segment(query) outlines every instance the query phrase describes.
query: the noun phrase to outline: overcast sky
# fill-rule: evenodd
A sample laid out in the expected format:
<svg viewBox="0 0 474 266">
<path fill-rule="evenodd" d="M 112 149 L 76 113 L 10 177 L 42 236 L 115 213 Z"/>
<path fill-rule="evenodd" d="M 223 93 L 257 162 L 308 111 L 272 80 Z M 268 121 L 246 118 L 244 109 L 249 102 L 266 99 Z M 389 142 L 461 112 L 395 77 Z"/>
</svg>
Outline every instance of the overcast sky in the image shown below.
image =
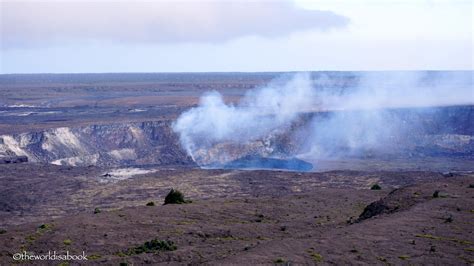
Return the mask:
<svg viewBox="0 0 474 266">
<path fill-rule="evenodd" d="M 474 58 L 473 32 L 474 16 L 473 0 L 322 0 L 200 1 L 117 1 L 101 0 L 92 2 L 59 0 L 46 2 L 33 0 L 25 1 L 0 0 L 0 41 L 0 73 L 126 72 L 177 72 L 348 70 L 472 70 Z"/>
</svg>

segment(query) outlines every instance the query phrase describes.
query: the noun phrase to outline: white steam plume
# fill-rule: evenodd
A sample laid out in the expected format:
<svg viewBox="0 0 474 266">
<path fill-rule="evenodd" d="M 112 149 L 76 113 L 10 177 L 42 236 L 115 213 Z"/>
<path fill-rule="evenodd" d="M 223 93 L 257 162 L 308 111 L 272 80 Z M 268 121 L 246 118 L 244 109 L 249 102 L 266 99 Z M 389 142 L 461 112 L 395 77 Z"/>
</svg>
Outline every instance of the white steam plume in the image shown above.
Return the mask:
<svg viewBox="0 0 474 266">
<path fill-rule="evenodd" d="M 350 153 L 361 148 L 368 149 L 374 148 L 389 149 L 401 144 L 406 145 L 404 141 L 414 132 L 420 132 L 421 121 L 411 121 L 402 115 L 392 112 L 386 108 L 417 107 L 430 107 L 450 105 L 474 104 L 472 81 L 474 71 L 465 72 L 382 72 L 360 73 L 336 73 L 316 74 L 316 79 L 307 73 L 296 74 L 292 79 L 279 79 L 262 88 L 248 91 L 237 105 L 226 104 L 218 92 L 207 93 L 201 99 L 199 106 L 181 114 L 172 127 L 179 134 L 182 146 L 199 164 L 202 157 L 206 157 L 204 164 L 223 160 L 221 154 L 225 153 L 224 160 L 231 160 L 264 146 L 270 149 L 267 155 L 274 154 L 274 144 L 266 141 L 278 134 L 287 134 L 287 140 L 298 146 L 289 156 L 294 156 L 304 153 L 308 156 L 320 157 L 329 154 Z M 297 130 L 290 133 L 288 128 L 300 118 L 302 113 L 326 111 L 336 111 L 323 115 L 316 115 Z M 229 143 L 234 149 L 240 149 L 240 153 L 229 155 Z M 262 140 L 262 144 L 255 144 L 257 140 Z"/>
<path fill-rule="evenodd" d="M 437 134 L 442 139 L 447 140 L 447 134 L 451 134 L 450 138 L 467 139 L 474 139 L 470 135 L 462 136 L 454 134 L 443 117 L 442 110 L 436 107 L 459 105 L 474 105 L 473 88 L 473 72 L 368 72 L 357 75 L 357 84 L 341 93 L 336 93 L 338 89 L 324 87 L 316 93 L 320 105 L 323 109 L 334 111 L 322 116 L 315 116 L 308 126 L 302 128 L 294 135 L 293 139 L 305 139 L 300 144 L 299 156 L 303 158 L 312 159 L 334 157 L 386 155 L 408 155 L 421 146 L 432 145 L 436 147 L 435 143 L 426 143 L 427 134 Z M 435 132 L 429 132 L 433 125 L 442 126 Z M 437 145 L 444 145 L 441 140 Z"/>
<path fill-rule="evenodd" d="M 197 150 L 209 148 L 219 142 L 225 142 L 244 143 L 264 137 L 273 131 L 289 125 L 297 116 L 301 110 L 309 109 L 312 105 L 313 93 L 309 74 L 296 74 L 288 83 L 275 82 L 263 88 L 248 91 L 238 105 L 225 104 L 220 93 L 214 91 L 206 94 L 201 98 L 199 106 L 183 113 L 173 125 L 174 131 L 179 133 L 182 145 L 193 158 Z"/>
</svg>

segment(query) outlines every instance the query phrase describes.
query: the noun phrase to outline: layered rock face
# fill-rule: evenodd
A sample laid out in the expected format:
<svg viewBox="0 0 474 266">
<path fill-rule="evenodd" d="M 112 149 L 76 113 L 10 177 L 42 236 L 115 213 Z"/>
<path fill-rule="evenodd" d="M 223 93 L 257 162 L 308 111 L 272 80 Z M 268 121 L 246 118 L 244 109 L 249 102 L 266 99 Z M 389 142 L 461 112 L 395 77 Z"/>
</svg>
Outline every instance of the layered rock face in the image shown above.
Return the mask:
<svg viewBox="0 0 474 266">
<path fill-rule="evenodd" d="M 199 139 L 195 143 L 198 148 L 193 150 L 193 159 L 201 166 L 231 165 L 235 161 L 240 165 L 247 156 L 283 159 L 296 157 L 309 160 L 351 158 L 406 159 L 414 157 L 422 158 L 427 157 L 447 157 L 474 158 L 474 125 L 473 106 L 449 106 L 447 107 L 419 108 L 406 108 L 375 110 L 360 110 L 304 113 L 289 126 L 271 132 L 262 138 L 244 142 L 233 141 L 207 142 L 205 138 Z M 248 160 L 253 168 L 254 160 Z"/>
<path fill-rule="evenodd" d="M 268 166 L 266 158 L 286 160 L 296 158 L 316 162 L 320 159 L 335 157 L 389 158 L 436 157 L 460 157 L 469 159 L 474 157 L 474 127 L 472 106 L 460 106 L 429 109 L 404 109 L 387 111 L 388 120 L 382 124 L 392 126 L 392 130 L 377 132 L 380 127 L 375 120 L 373 129 L 371 120 L 355 120 L 362 115 L 359 113 L 344 112 L 344 116 L 335 112 L 324 112 L 304 114 L 290 126 L 273 131 L 262 138 L 244 142 L 233 141 L 210 143 L 195 150 L 191 157 L 182 147 L 177 133 L 172 130 L 172 121 L 128 122 L 72 127 L 61 127 L 38 131 L 7 135 L 0 135 L 0 163 L 36 162 L 75 166 L 86 166 L 90 165 L 107 166 L 157 165 L 164 166 L 193 166 L 238 168 L 244 162 L 251 162 L 249 167 L 257 168 L 256 161 Z M 366 134 L 376 132 L 373 142 L 366 142 Z M 332 131 L 323 131 L 332 126 Z M 354 120 L 358 123 L 347 123 Z M 319 130 L 313 130 L 316 125 Z"/>
<path fill-rule="evenodd" d="M 41 162 L 62 165 L 80 166 L 89 165 L 109 166 L 138 165 L 194 165 L 193 161 L 180 147 L 177 137 L 171 130 L 169 122 L 143 122 L 139 123 L 122 123 L 102 125 L 95 125 L 80 127 L 64 127 L 49 129 L 44 131 L 23 133 L 14 135 L 0 135 L 0 157 L 25 156 L 32 162 Z"/>
</svg>

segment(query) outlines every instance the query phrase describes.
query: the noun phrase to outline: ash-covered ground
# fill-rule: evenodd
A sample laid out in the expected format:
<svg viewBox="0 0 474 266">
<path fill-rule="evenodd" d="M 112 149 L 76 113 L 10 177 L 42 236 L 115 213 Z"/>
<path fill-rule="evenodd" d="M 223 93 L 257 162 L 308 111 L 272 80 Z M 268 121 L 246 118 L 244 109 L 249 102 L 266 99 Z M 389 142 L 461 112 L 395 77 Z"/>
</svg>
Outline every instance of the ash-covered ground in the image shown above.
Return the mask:
<svg viewBox="0 0 474 266">
<path fill-rule="evenodd" d="M 13 264 L 13 254 L 24 251 L 41 255 L 51 250 L 89 255 L 90 264 L 263 264 L 443 264 L 451 265 L 474 263 L 472 227 L 474 186 L 474 132 L 472 94 L 472 72 L 411 72 L 407 73 L 315 72 L 305 76 L 279 73 L 0 75 L 0 264 Z M 192 203 L 162 206 L 164 199 L 171 188 L 179 189 Z M 173 242 L 176 249 L 156 248 L 143 251 L 140 247 L 154 239 Z"/>
</svg>

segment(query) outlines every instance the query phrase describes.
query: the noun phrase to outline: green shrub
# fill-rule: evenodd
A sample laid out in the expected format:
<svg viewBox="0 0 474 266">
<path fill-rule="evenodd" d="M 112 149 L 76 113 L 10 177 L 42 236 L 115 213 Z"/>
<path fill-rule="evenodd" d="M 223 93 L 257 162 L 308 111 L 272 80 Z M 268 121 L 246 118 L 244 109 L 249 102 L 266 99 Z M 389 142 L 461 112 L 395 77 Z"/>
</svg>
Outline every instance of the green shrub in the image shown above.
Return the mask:
<svg viewBox="0 0 474 266">
<path fill-rule="evenodd" d="M 97 254 L 93 254 L 88 256 L 87 255 L 88 259 L 92 260 L 96 260 L 101 258 L 101 255 Z"/>
<path fill-rule="evenodd" d="M 180 191 L 172 189 L 170 191 L 165 198 L 164 204 L 178 204 L 189 203 L 192 201 L 186 200 L 184 198 L 184 196 Z"/>
<path fill-rule="evenodd" d="M 38 226 L 38 230 L 39 232 L 43 232 L 52 230 L 53 226 L 52 224 L 40 224 L 42 225 Z"/>
<path fill-rule="evenodd" d="M 125 257 L 128 255 L 121 251 L 118 252 L 113 255 L 115 255 L 119 257 Z"/>
<path fill-rule="evenodd" d="M 152 200 L 151 202 L 149 202 L 145 205 L 148 206 L 155 206 L 155 204 Z"/>
<path fill-rule="evenodd" d="M 372 185 L 370 189 L 373 190 L 381 190 L 381 186 L 379 184 L 375 184 L 373 185 Z"/>
<path fill-rule="evenodd" d="M 281 258 L 278 258 L 273 261 L 275 264 L 280 264 L 285 263 L 285 260 Z"/>
<path fill-rule="evenodd" d="M 72 244 L 72 240 L 68 239 L 67 239 L 62 242 L 66 245 L 71 245 Z"/>
<path fill-rule="evenodd" d="M 48 224 L 41 224 L 41 225 L 37 227 L 40 229 L 46 229 L 52 227 Z"/>
<path fill-rule="evenodd" d="M 130 249 L 125 253 L 128 255 L 134 255 L 144 253 L 149 253 L 159 251 L 173 251 L 177 249 L 176 245 L 171 241 L 167 240 L 163 240 L 153 239 L 153 240 L 145 242 L 145 243 L 136 247 Z"/>
<path fill-rule="evenodd" d="M 95 208 L 94 210 L 94 214 L 96 214 L 101 213 L 101 212 L 100 208 Z"/>
<path fill-rule="evenodd" d="M 312 259 L 315 263 L 319 263 L 323 261 L 323 256 L 320 254 L 311 249 L 307 251 Z"/>
<path fill-rule="evenodd" d="M 5 234 L 7 231 L 4 229 L 0 229 L 0 234 Z"/>
<path fill-rule="evenodd" d="M 51 224 L 42 224 L 39 226 L 38 227 L 36 231 L 37 234 L 40 235 L 44 234 L 46 232 L 52 231 L 53 229 L 53 225 Z"/>
</svg>

